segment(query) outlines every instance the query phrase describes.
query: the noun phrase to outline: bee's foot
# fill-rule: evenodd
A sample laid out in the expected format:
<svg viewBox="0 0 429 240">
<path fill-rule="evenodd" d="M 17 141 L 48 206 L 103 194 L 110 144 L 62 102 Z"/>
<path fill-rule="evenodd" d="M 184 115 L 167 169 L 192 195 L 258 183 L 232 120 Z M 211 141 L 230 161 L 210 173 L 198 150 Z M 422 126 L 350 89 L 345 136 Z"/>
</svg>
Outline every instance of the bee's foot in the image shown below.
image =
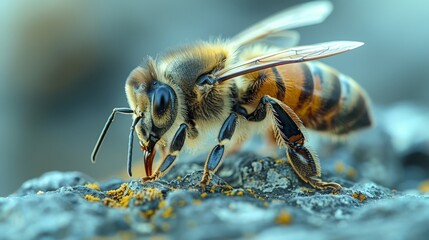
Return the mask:
<svg viewBox="0 0 429 240">
<path fill-rule="evenodd" d="M 335 192 L 339 192 L 342 188 L 343 187 L 339 184 L 334 182 L 325 182 L 318 178 L 310 178 L 309 183 L 311 185 L 315 188 L 323 190 L 328 189 L 332 189 L 334 193 Z"/>
<path fill-rule="evenodd" d="M 204 172 L 203 176 L 201 180 L 198 184 L 197 186 L 201 188 L 204 191 L 206 191 L 206 187 L 210 181 L 211 177 L 209 172 Z"/>
<path fill-rule="evenodd" d="M 156 172 L 150 176 L 146 176 L 141 178 L 141 182 L 143 183 L 145 182 L 149 182 L 157 180 L 159 177 L 159 172 Z"/>
</svg>

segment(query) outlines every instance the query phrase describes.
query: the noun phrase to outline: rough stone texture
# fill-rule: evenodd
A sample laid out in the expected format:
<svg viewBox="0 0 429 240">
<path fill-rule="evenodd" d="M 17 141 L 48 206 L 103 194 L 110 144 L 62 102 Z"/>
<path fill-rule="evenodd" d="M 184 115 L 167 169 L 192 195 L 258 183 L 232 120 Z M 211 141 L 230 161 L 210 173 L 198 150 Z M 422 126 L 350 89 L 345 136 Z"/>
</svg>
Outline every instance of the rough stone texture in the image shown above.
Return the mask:
<svg viewBox="0 0 429 240">
<path fill-rule="evenodd" d="M 265 157 L 249 152 L 241 152 L 225 159 L 223 166 L 204 191 L 197 185 L 202 175 L 202 156 L 188 161 L 182 161 L 174 167 L 170 173 L 160 180 L 143 184 L 135 180 L 125 182 L 115 178 L 97 185 L 87 185 L 95 181 L 84 174 L 74 172 L 66 173 L 52 172 L 26 182 L 12 195 L 6 198 L 0 198 L 0 239 L 78 239 L 95 237 L 128 238 L 162 237 L 166 239 L 234 239 L 240 238 L 269 239 L 429 239 L 429 196 L 424 193 L 429 191 L 429 183 L 422 184 L 422 180 L 429 179 L 429 147 L 429 132 L 420 130 L 427 121 L 421 121 L 421 126 L 416 123 L 401 134 L 400 127 L 387 124 L 392 118 L 402 123 L 409 118 L 425 116 L 424 111 L 411 106 L 400 106 L 381 113 L 377 118 L 386 123 L 345 143 L 327 143 L 314 138 L 312 144 L 322 160 L 323 180 L 339 182 L 344 188 L 339 192 L 315 190 L 297 178 L 291 167 L 284 160 Z M 420 135 L 412 139 L 406 137 L 410 131 Z M 397 111 L 407 112 L 407 116 L 400 115 Z M 403 139 L 415 142 L 406 145 Z"/>
</svg>

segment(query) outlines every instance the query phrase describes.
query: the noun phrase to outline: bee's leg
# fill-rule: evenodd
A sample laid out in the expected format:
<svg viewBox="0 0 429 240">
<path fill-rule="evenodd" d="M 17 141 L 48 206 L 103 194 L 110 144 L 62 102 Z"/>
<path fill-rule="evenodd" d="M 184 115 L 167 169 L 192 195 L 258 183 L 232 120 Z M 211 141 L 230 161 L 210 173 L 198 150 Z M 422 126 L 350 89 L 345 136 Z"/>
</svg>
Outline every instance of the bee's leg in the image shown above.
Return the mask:
<svg viewBox="0 0 429 240">
<path fill-rule="evenodd" d="M 169 154 L 164 158 L 163 159 L 154 173 L 150 176 L 143 177 L 142 180 L 144 182 L 158 179 L 160 177 L 166 173 L 171 167 L 182 148 L 186 139 L 186 133 L 187 125 L 183 122 L 179 127 L 179 128 L 176 132 L 171 143 L 170 148 Z"/>
<path fill-rule="evenodd" d="M 234 112 L 229 115 L 229 116 L 224 122 L 219 132 L 218 137 L 218 144 L 213 148 L 208 157 L 205 164 L 203 176 L 200 182 L 200 185 L 204 190 L 206 185 L 207 185 L 211 178 L 211 173 L 213 173 L 219 168 L 224 152 L 224 146 L 232 137 L 234 133 L 236 127 L 237 121 L 237 114 Z"/>
<path fill-rule="evenodd" d="M 288 106 L 276 99 L 269 96 L 264 96 L 259 103 L 256 109 L 253 113 L 247 115 L 246 119 L 250 121 L 260 121 L 264 119 L 268 113 L 272 119 L 273 129 L 278 145 L 284 145 L 287 149 L 287 157 L 294 170 L 303 181 L 308 183 L 315 188 L 322 189 L 330 188 L 338 191 L 342 187 L 338 184 L 333 182 L 324 182 L 320 179 L 321 175 L 320 164 L 318 159 L 304 144 L 305 139 L 301 129 L 305 128 L 304 127 L 299 119 L 293 111 Z"/>
</svg>

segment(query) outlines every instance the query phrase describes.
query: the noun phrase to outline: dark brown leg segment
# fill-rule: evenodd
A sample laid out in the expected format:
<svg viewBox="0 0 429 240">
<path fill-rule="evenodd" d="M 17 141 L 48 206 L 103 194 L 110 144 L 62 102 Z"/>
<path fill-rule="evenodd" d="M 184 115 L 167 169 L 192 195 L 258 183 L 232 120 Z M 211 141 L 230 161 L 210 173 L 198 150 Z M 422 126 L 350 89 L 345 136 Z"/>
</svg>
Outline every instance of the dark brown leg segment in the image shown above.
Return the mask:
<svg viewBox="0 0 429 240">
<path fill-rule="evenodd" d="M 250 121 L 261 121 L 266 117 L 267 113 L 272 119 L 273 130 L 278 144 L 283 145 L 287 148 L 287 157 L 294 170 L 303 181 L 308 183 L 318 189 L 325 189 L 330 188 L 336 190 L 342 189 L 339 184 L 332 182 L 325 182 L 321 180 L 321 173 L 319 160 L 311 152 L 308 148 L 304 146 L 305 139 L 301 130 L 303 126 L 299 119 L 293 111 L 283 103 L 276 99 L 269 96 L 264 96 L 260 101 L 258 106 L 254 112 L 245 117 Z"/>
</svg>

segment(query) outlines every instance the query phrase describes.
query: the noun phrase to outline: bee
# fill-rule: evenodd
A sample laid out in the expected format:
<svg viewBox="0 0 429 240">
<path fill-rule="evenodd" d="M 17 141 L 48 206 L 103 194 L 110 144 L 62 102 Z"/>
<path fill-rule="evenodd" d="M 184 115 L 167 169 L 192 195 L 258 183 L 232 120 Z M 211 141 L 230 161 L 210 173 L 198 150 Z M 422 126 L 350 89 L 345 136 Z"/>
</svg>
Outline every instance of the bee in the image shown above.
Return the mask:
<svg viewBox="0 0 429 240">
<path fill-rule="evenodd" d="M 325 1 L 318 1 L 303 4 L 287 9 L 260 22 L 228 40 L 203 41 L 171 51 L 156 59 L 148 57 L 147 62 L 132 71 L 126 81 L 125 88 L 129 108 L 115 108 L 108 119 L 96 144 L 91 157 L 93 162 L 116 113 L 132 115 L 128 149 L 128 174 L 132 175 L 131 168 L 134 132 L 137 134 L 142 151 L 146 175 L 141 181 L 156 180 L 165 174 L 172 166 L 185 144 L 189 148 L 199 148 L 202 139 L 207 138 L 213 130 L 217 132 L 217 144 L 213 147 L 206 160 L 200 186 L 204 188 L 221 164 L 226 147 L 230 147 L 256 133 L 272 132 L 278 146 L 285 148 L 286 157 L 296 173 L 302 180 L 317 189 L 328 189 L 339 190 L 341 185 L 334 182 L 326 182 L 322 180 L 319 160 L 306 144 L 305 128 L 338 136 L 343 136 L 372 124 L 368 97 L 361 87 L 352 79 L 328 66 L 314 60 L 342 53 L 360 47 L 364 43 L 352 41 L 334 41 L 305 46 L 295 46 L 300 35 L 290 29 L 322 22 L 332 11 L 332 3 Z M 156 151 L 162 152 L 161 160 L 154 172 L 152 168 Z"/>
</svg>

